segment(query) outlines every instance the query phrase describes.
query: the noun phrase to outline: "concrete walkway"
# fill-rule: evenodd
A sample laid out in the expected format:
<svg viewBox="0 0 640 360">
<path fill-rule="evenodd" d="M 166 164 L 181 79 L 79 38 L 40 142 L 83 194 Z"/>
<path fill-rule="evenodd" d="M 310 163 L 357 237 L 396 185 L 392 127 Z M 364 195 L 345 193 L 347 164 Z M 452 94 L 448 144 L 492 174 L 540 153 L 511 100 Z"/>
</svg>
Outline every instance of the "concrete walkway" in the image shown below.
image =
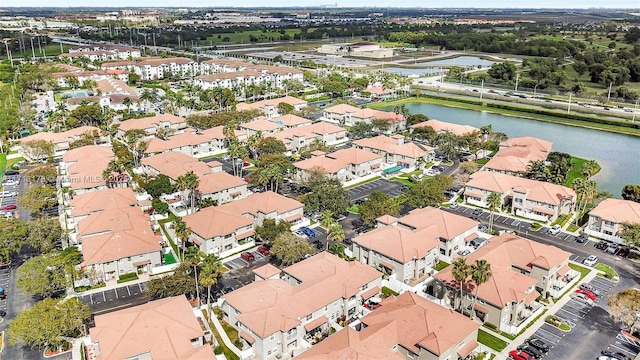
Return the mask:
<svg viewBox="0 0 640 360">
<path fill-rule="evenodd" d="M 218 321 L 217 316 L 212 316 L 211 321 L 224 344 L 226 346 L 235 354 L 241 359 L 242 359 L 241 351 L 233 344 L 227 335 L 219 320 Z M 206 305 L 204 307 L 206 310 Z"/>
</svg>

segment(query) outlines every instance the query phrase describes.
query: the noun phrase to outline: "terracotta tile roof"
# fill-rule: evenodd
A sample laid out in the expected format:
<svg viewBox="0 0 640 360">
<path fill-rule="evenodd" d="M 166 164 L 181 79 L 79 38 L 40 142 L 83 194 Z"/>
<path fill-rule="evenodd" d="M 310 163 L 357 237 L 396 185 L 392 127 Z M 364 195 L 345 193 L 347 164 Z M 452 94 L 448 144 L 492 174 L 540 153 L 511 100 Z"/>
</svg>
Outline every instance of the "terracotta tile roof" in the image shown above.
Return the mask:
<svg viewBox="0 0 640 360">
<path fill-rule="evenodd" d="M 147 157 L 142 159 L 142 164 L 152 168 L 174 180 L 190 171 L 192 171 L 200 178 L 201 182 L 204 175 L 213 173 L 212 167 L 222 165 L 218 162 L 208 163 L 201 162 L 194 158 L 178 151 L 170 151 Z"/>
<path fill-rule="evenodd" d="M 264 265 L 254 269 L 253 273 L 259 276 L 263 279 L 266 279 L 279 274 L 282 273 L 280 269 L 271 264 L 267 264 L 265 265 Z"/>
<path fill-rule="evenodd" d="M 246 198 L 238 200 L 218 206 L 219 209 L 229 212 L 240 214 L 251 214 L 257 217 L 259 213 L 266 214 L 276 212 L 280 215 L 290 211 L 303 208 L 304 205 L 298 201 L 270 191 L 252 194 Z"/>
<path fill-rule="evenodd" d="M 425 208 L 413 210 L 403 217 L 399 219 L 400 223 L 405 224 L 413 228 L 419 229 L 428 229 L 433 232 L 436 237 L 451 239 L 478 225 L 477 221 L 455 214 L 432 207 L 425 207 Z"/>
<path fill-rule="evenodd" d="M 137 90 L 131 87 L 125 82 L 121 80 L 111 78 L 109 79 L 100 80 L 96 82 L 97 87 L 103 94 L 112 93 L 125 93 L 129 95 L 138 95 Z"/>
<path fill-rule="evenodd" d="M 295 115 L 291 114 L 287 114 L 268 120 L 273 122 L 287 127 L 298 126 L 303 126 L 312 124 L 311 120 Z"/>
<path fill-rule="evenodd" d="M 219 140 L 226 139 L 226 137 L 223 132 L 224 126 L 219 126 L 215 127 L 203 130 L 200 133 L 205 136 L 212 139 L 217 139 Z M 244 131 L 240 130 L 235 130 L 235 134 L 238 138 L 242 137 L 246 135 Z"/>
<path fill-rule="evenodd" d="M 324 109 L 325 112 L 330 113 L 334 113 L 343 115 L 347 113 L 351 113 L 352 114 L 360 110 L 362 110 L 361 109 L 351 105 L 347 104 L 339 104 Z"/>
<path fill-rule="evenodd" d="M 205 75 L 201 75 L 196 77 L 196 79 L 206 82 L 215 82 L 221 80 L 234 80 L 244 78 L 255 78 L 260 77 L 261 73 L 255 70 L 251 69 L 242 70 L 231 72 L 222 72 Z"/>
<path fill-rule="evenodd" d="M 161 251 L 158 238 L 154 235 L 147 218 L 139 209 L 132 209 L 127 211 L 122 210 L 106 211 L 92 214 L 79 222 L 79 235 L 82 239 L 83 266 L 113 261 L 127 257 Z"/>
<path fill-rule="evenodd" d="M 361 294 L 362 299 L 367 300 L 375 295 L 379 294 L 381 290 L 379 286 L 376 286 L 368 290 Z"/>
<path fill-rule="evenodd" d="M 532 137 L 520 137 L 510 139 L 501 143 L 501 148 L 485 166 L 488 169 L 492 169 L 498 171 L 503 171 L 518 172 L 522 173 L 526 172 L 528 164 L 532 161 L 538 161 L 545 160 L 548 154 L 551 150 L 552 143 L 547 141 Z"/>
<path fill-rule="evenodd" d="M 67 131 L 58 133 L 46 132 L 41 132 L 21 138 L 19 142 L 24 143 L 35 140 L 41 140 L 50 141 L 54 144 L 67 141 L 71 142 L 77 137 L 85 133 L 90 132 L 96 131 L 101 132 L 101 130 L 96 127 L 90 126 L 81 126 Z"/>
<path fill-rule="evenodd" d="M 394 223 L 399 219 L 390 215 L 384 215 L 382 216 L 377 218 L 376 221 L 382 223 L 386 225 L 389 225 Z"/>
<path fill-rule="evenodd" d="M 296 357 L 297 359 L 306 360 L 343 360 L 347 359 L 352 360 L 360 359 L 375 360 L 403 360 L 406 358 L 399 352 L 390 350 L 397 345 L 397 328 L 394 322 L 390 322 L 383 324 L 379 324 L 373 325 L 358 331 L 348 326 Z"/>
<path fill-rule="evenodd" d="M 303 282 L 298 285 L 294 286 L 279 279 L 269 279 L 262 281 L 257 281 L 225 295 L 225 301 L 240 313 L 237 317 L 238 321 L 250 329 L 252 333 L 263 339 L 278 331 L 287 331 L 301 324 L 301 319 L 338 299 L 347 299 L 358 293 L 363 285 L 369 283 L 382 276 L 380 272 L 368 266 L 358 262 L 347 262 L 329 253 L 323 252 L 282 270 Z"/>
<path fill-rule="evenodd" d="M 173 63 L 180 65 L 183 64 L 188 64 L 195 63 L 195 61 L 189 58 L 177 57 L 169 57 L 165 58 L 145 58 L 141 61 L 136 64 L 138 66 L 144 66 L 148 65 L 154 67 L 165 65 L 169 65 Z"/>
<path fill-rule="evenodd" d="M 628 200 L 623 200 L 611 198 L 608 198 L 599 203 L 596 207 L 589 212 L 589 216 L 596 216 L 608 221 L 619 224 L 626 223 L 640 223 L 640 203 L 635 202 Z"/>
<path fill-rule="evenodd" d="M 339 115 L 351 114 L 352 118 L 363 119 L 386 119 L 392 122 L 404 121 L 405 120 L 403 115 L 392 112 L 383 111 L 366 108 L 362 109 L 346 104 L 338 104 L 325 109 L 324 111 L 328 113 L 341 114 Z"/>
<path fill-rule="evenodd" d="M 397 226 L 391 225 L 377 228 L 355 238 L 353 241 L 361 246 L 379 253 L 391 258 L 403 264 L 415 258 L 423 258 L 440 245 L 440 241 L 433 235 L 423 231 L 413 231 Z"/>
<path fill-rule="evenodd" d="M 214 64 L 223 66 L 242 67 L 250 67 L 254 65 L 252 64 L 247 62 L 231 59 L 212 59 L 204 61 L 201 63 L 208 64 Z"/>
<path fill-rule="evenodd" d="M 399 296 L 387 298 L 378 309 L 362 318 L 361 321 L 368 326 L 392 323 L 396 326 L 397 343 L 417 354 L 421 353 L 421 346 L 438 356 L 457 346 L 468 336 L 479 328 L 479 324 L 452 310 L 446 309 L 430 301 L 411 292 L 406 292 Z"/>
<path fill-rule="evenodd" d="M 106 68 L 119 67 L 123 67 L 134 66 L 138 64 L 137 62 L 133 61 L 124 60 L 122 61 L 118 61 L 104 62 L 101 64 L 101 68 L 105 69 Z"/>
<path fill-rule="evenodd" d="M 476 340 L 472 340 L 457 351 L 457 353 L 460 357 L 464 359 L 465 358 L 478 347 L 478 343 Z"/>
<path fill-rule="evenodd" d="M 75 190 L 82 189 L 89 189 L 102 186 L 106 186 L 106 182 L 103 176 L 103 172 L 107 167 L 109 162 L 115 158 L 111 147 L 94 145 L 90 145 L 67 151 L 63 156 L 63 161 L 70 164 L 67 167 L 67 173 L 66 177 L 71 184 L 71 188 Z"/>
<path fill-rule="evenodd" d="M 258 109 L 258 110 L 263 108 L 266 106 L 276 106 L 283 102 L 292 105 L 301 105 L 306 106 L 307 102 L 303 100 L 290 96 L 286 96 L 279 98 L 271 99 L 267 99 L 259 101 L 252 103 L 239 103 L 235 106 L 237 111 L 242 111 Z"/>
<path fill-rule="evenodd" d="M 313 157 L 293 163 L 293 166 L 299 169 L 308 171 L 316 169 L 320 169 L 327 174 L 336 174 L 341 170 L 345 169 L 349 166 L 341 161 L 334 159 L 329 158 L 322 156 L 313 156 Z"/>
<path fill-rule="evenodd" d="M 247 183 L 240 177 L 231 175 L 225 172 L 218 172 L 216 173 L 210 173 L 206 175 L 199 177 L 200 181 L 198 188 L 199 192 L 204 195 L 209 194 L 213 194 L 221 191 L 238 187 L 246 187 Z"/>
<path fill-rule="evenodd" d="M 354 141 L 354 144 L 361 147 L 379 150 L 389 154 L 404 156 L 414 159 L 426 156 L 429 152 L 434 150 L 434 148 L 428 146 L 420 145 L 410 142 L 399 144 L 397 140 L 383 135 L 382 135 L 371 138 L 366 138 Z"/>
<path fill-rule="evenodd" d="M 319 135 L 332 134 L 343 132 L 346 133 L 346 129 L 330 123 L 323 121 L 319 121 L 305 127 L 305 131 L 306 130 Z"/>
<path fill-rule="evenodd" d="M 304 327 L 306 331 L 310 331 L 318 327 L 323 324 L 327 323 L 328 320 L 326 316 L 324 315 L 321 316 L 314 320 L 309 323 L 305 324 Z"/>
<path fill-rule="evenodd" d="M 264 119 L 259 119 L 249 122 L 240 125 L 241 128 L 256 131 L 273 132 L 284 127 L 283 126 L 274 122 Z"/>
<path fill-rule="evenodd" d="M 89 192 L 74 196 L 70 203 L 71 209 L 71 216 L 76 217 L 76 216 L 87 215 L 91 213 L 105 210 L 124 209 L 136 206 L 137 202 L 133 190 L 130 188 L 110 188 Z"/>
<path fill-rule="evenodd" d="M 195 349 L 191 343 L 191 339 L 203 336 L 203 332 L 185 295 L 152 301 L 145 304 L 101 315 L 96 315 L 95 320 L 96 326 L 90 329 L 91 340 L 95 343 L 99 343 L 101 354 L 96 357 L 97 360 L 116 359 L 123 359 L 148 352 L 153 359 L 170 359 L 197 360 L 216 359 L 212 349 L 206 344 Z"/>
<path fill-rule="evenodd" d="M 576 194 L 573 189 L 560 185 L 548 183 L 490 171 L 479 171 L 471 175 L 471 180 L 466 184 L 467 189 L 473 188 L 505 194 L 512 190 L 523 193 L 527 193 L 527 199 L 553 205 L 558 205 L 565 199 L 576 199 Z"/>
<path fill-rule="evenodd" d="M 326 157 L 335 159 L 349 165 L 357 165 L 372 161 L 378 160 L 382 158 L 380 155 L 364 150 L 355 148 L 346 148 L 330 153 L 326 154 Z"/>
<path fill-rule="evenodd" d="M 196 146 L 210 143 L 211 139 L 203 135 L 190 132 L 185 132 L 183 133 L 174 135 L 164 140 L 157 138 L 152 138 L 147 141 L 147 148 L 145 153 L 159 153 L 188 146 Z"/>
<path fill-rule="evenodd" d="M 434 131 L 439 132 L 444 132 L 442 131 L 450 132 L 456 135 L 460 136 L 472 133 L 480 130 L 475 127 L 467 125 L 463 125 L 452 123 L 450 123 L 434 119 L 430 119 L 430 120 L 418 123 L 411 126 L 411 128 L 431 127 Z"/>
<path fill-rule="evenodd" d="M 234 233 L 239 229 L 249 226 L 253 224 L 253 220 L 247 218 L 238 213 L 232 213 L 222 210 L 218 207 L 208 207 L 197 212 L 183 217 L 183 220 L 194 233 L 205 239 L 210 239 L 218 236 L 222 236 Z"/>
<path fill-rule="evenodd" d="M 186 127 L 186 121 L 184 118 L 169 114 L 156 115 L 156 116 L 140 118 L 141 119 L 132 119 L 121 122 L 117 127 L 123 131 L 126 131 L 135 129 L 139 129 L 143 130 L 160 126 L 159 124 L 168 122 L 173 125 L 180 124 L 184 124 L 184 127 Z"/>
</svg>

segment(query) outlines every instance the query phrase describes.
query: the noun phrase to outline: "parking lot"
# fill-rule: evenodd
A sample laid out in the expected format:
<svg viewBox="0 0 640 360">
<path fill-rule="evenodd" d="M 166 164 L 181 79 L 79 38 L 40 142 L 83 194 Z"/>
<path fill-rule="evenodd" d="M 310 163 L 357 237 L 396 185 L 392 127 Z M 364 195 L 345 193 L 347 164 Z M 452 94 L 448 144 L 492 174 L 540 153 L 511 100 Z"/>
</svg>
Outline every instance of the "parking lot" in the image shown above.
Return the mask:
<svg viewBox="0 0 640 360">
<path fill-rule="evenodd" d="M 593 306 L 571 299 L 554 314 L 571 327 L 570 331 L 566 332 L 546 323 L 536 331 L 532 337 L 545 341 L 550 346 L 550 351 L 545 357 L 549 359 L 578 359 L 597 358 L 601 351 L 607 349 L 607 337 L 602 335 L 607 329 L 606 322 L 612 323 L 606 311 L 607 298 L 613 288 L 615 283 L 600 277 L 596 277 L 588 283 L 599 292 Z M 609 350 L 623 352 L 632 358 L 638 353 L 631 351 L 624 347 L 627 352 L 617 349 Z"/>
<path fill-rule="evenodd" d="M 94 313 L 100 312 L 100 310 L 107 309 L 111 309 L 115 310 L 123 307 L 132 306 L 136 303 L 145 298 L 145 292 L 147 288 L 147 282 L 128 285 L 113 289 L 109 289 L 104 291 L 87 295 L 82 295 L 78 297 L 81 301 L 90 306 Z"/>
<path fill-rule="evenodd" d="M 354 187 L 347 190 L 350 200 L 357 200 L 362 199 L 368 196 L 375 191 L 380 191 L 385 193 L 392 197 L 395 197 L 403 193 L 403 192 L 406 187 L 407 186 L 399 182 L 382 179 L 377 179 L 377 180 L 360 185 Z"/>
<path fill-rule="evenodd" d="M 5 175 L 3 179 L 3 187 L 3 191 L 15 194 L 14 196 L 3 196 L 0 201 L 1 201 L 0 206 L 3 207 L 7 206 L 16 205 L 17 207 L 17 197 L 19 190 L 19 183 L 21 179 L 19 175 Z"/>
<path fill-rule="evenodd" d="M 10 285 L 9 283 L 10 281 L 11 269 L 9 266 L 5 266 L 1 268 L 0 269 L 0 285 L 4 290 L 6 295 L 10 297 L 10 294 L 8 294 Z M 2 310 L 6 312 L 8 311 L 7 302 L 6 298 L 4 299 L 0 299 L 0 310 Z"/>
<path fill-rule="evenodd" d="M 234 270 L 242 268 L 258 263 L 262 264 L 268 262 L 269 255 L 264 255 L 260 253 L 255 249 L 252 251 L 247 251 L 253 254 L 255 260 L 250 263 L 250 262 L 246 260 L 241 257 L 236 258 L 223 263 L 223 265 L 230 269 L 230 270 Z"/>
</svg>

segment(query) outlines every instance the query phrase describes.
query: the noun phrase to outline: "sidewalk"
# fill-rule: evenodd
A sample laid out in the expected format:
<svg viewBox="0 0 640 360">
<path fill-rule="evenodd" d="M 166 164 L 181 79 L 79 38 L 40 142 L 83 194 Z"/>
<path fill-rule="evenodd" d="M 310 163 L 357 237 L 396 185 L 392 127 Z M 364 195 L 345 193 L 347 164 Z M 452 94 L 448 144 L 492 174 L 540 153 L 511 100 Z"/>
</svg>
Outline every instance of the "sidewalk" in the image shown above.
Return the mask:
<svg viewBox="0 0 640 360">
<path fill-rule="evenodd" d="M 509 345 L 501 352 L 497 355 L 496 359 L 507 359 L 509 356 L 509 351 L 516 349 L 519 345 L 523 344 L 525 340 L 531 337 L 545 322 L 545 318 L 549 315 L 555 314 L 562 307 L 571 299 L 569 292 L 561 298 L 558 302 L 548 307 L 546 312 L 519 336 L 516 339 L 512 340 L 507 339 L 493 332 L 489 332 L 493 335 L 509 342 Z M 590 281 L 597 276 L 598 271 L 594 269 L 571 289 L 576 288 L 581 283 Z"/>
</svg>

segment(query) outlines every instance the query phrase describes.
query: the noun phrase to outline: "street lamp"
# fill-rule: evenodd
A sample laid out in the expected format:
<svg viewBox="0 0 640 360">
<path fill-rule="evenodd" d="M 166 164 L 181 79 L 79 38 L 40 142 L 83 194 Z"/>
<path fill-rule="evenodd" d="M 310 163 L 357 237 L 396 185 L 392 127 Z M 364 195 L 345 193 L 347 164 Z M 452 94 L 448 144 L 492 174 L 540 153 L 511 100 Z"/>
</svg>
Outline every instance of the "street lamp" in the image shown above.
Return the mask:
<svg viewBox="0 0 640 360">
<path fill-rule="evenodd" d="M 536 99 L 536 96 L 537 88 L 539 85 L 540 84 L 536 84 L 534 87 L 534 91 L 533 98 Z"/>
</svg>

